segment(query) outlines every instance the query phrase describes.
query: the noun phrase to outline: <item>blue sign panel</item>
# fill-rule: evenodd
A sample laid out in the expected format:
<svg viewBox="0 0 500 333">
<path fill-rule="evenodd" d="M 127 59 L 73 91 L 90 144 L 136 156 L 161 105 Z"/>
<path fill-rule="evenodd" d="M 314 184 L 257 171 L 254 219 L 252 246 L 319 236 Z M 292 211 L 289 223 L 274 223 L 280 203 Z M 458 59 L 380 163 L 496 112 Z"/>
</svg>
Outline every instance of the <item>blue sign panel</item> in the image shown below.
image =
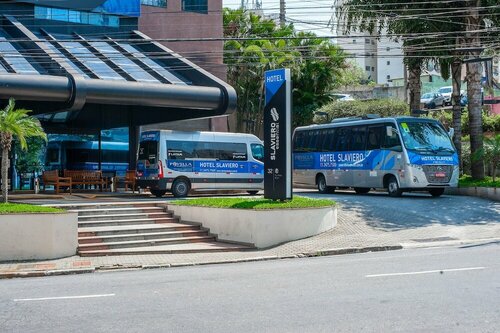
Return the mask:
<svg viewBox="0 0 500 333">
<path fill-rule="evenodd" d="M 292 178 L 291 171 L 292 167 L 291 146 L 291 74 L 289 69 L 276 69 L 278 70 L 266 71 L 264 79 L 265 87 L 264 130 L 264 163 L 265 167 L 264 180 L 264 197 L 269 199 L 278 200 L 292 199 Z"/>
</svg>

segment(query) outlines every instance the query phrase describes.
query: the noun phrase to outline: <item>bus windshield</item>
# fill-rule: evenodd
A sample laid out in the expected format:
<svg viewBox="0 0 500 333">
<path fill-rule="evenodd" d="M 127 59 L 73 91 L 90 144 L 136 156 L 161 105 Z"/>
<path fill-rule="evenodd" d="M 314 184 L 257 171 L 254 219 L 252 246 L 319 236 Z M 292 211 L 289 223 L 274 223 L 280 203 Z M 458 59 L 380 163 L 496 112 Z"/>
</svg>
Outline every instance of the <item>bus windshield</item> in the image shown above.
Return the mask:
<svg viewBox="0 0 500 333">
<path fill-rule="evenodd" d="M 434 154 L 439 153 L 450 154 L 455 153 L 454 147 L 448 135 L 441 126 L 433 122 L 426 122 L 412 121 L 404 122 L 399 122 L 400 129 L 405 147 L 410 150 L 414 150 L 420 152 L 432 153 Z"/>
</svg>

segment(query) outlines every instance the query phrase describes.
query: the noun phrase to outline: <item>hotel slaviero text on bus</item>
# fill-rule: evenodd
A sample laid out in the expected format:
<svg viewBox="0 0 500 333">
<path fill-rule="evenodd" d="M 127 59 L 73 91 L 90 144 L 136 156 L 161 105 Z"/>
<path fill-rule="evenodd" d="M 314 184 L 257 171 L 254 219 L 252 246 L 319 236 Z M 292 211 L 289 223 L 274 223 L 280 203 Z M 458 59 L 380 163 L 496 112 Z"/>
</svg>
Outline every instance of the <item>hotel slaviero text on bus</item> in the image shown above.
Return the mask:
<svg viewBox="0 0 500 333">
<path fill-rule="evenodd" d="M 427 191 L 434 196 L 440 196 L 446 187 L 456 187 L 458 183 L 458 156 L 450 137 L 439 122 L 430 119 L 406 117 L 390 118 L 370 117 L 364 118 L 346 118 L 335 120 L 329 124 L 296 128 L 294 135 L 294 183 L 299 184 L 316 185 L 321 193 L 331 192 L 337 188 L 354 188 L 357 193 L 366 193 L 372 189 L 385 188 L 391 196 L 399 196 L 406 191 Z"/>
</svg>

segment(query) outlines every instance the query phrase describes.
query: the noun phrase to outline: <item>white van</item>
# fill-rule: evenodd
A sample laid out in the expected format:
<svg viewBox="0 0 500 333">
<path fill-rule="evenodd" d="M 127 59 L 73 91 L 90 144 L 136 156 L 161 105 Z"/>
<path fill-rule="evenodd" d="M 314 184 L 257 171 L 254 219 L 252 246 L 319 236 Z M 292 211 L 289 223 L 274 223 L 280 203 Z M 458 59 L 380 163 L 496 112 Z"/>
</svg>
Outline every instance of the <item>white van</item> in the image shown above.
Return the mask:
<svg viewBox="0 0 500 333">
<path fill-rule="evenodd" d="M 148 188 L 154 196 L 161 197 L 169 190 L 175 197 L 182 197 L 187 196 L 190 190 L 202 191 L 225 190 L 246 190 L 249 194 L 254 194 L 263 189 L 263 159 L 264 155 L 263 144 L 256 136 L 248 134 L 208 132 L 185 132 L 165 130 L 149 131 L 141 133 L 137 162 L 137 186 L 141 188 Z"/>
</svg>

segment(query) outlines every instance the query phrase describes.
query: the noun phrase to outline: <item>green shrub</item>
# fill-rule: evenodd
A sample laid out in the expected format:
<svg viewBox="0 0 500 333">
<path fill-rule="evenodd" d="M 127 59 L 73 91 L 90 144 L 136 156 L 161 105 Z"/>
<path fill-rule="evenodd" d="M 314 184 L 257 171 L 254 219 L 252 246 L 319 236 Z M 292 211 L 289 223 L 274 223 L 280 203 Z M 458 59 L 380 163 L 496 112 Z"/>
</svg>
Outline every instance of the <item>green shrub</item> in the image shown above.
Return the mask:
<svg viewBox="0 0 500 333">
<path fill-rule="evenodd" d="M 484 112 L 482 117 L 483 125 L 483 132 L 500 132 L 500 115 L 495 114 L 489 115 Z M 439 120 L 447 129 L 452 126 L 452 112 L 447 110 L 448 111 L 429 111 L 429 117 L 435 119 Z M 462 134 L 466 135 L 470 134 L 469 129 L 469 116 L 467 110 L 462 112 L 461 117 Z"/>
<path fill-rule="evenodd" d="M 316 116 L 314 120 L 317 123 L 325 123 L 332 119 L 346 117 L 361 116 L 369 114 L 377 114 L 383 117 L 409 115 L 409 107 L 405 102 L 396 100 L 384 99 L 374 100 L 363 101 L 359 100 L 351 101 L 335 101 L 325 105 L 318 110 L 320 112 L 327 113 L 329 117 L 321 116 Z"/>
</svg>

